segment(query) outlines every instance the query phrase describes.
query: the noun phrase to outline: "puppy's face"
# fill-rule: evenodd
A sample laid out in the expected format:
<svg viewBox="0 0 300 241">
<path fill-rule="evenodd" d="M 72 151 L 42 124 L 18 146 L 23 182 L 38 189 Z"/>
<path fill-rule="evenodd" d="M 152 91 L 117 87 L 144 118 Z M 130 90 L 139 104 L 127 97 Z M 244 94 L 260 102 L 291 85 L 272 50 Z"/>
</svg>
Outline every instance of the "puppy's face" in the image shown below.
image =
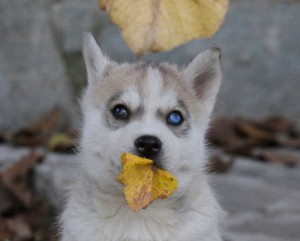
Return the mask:
<svg viewBox="0 0 300 241">
<path fill-rule="evenodd" d="M 221 76 L 219 62 L 219 51 L 215 49 L 208 50 L 200 55 L 185 69 L 181 71 L 174 67 L 166 64 L 155 65 L 142 63 L 132 64 L 117 64 L 105 58 L 93 37 L 87 34 L 84 41 L 84 54 L 87 70 L 89 83 L 83 99 L 82 106 L 84 117 L 84 123 L 81 147 L 84 158 L 84 171 L 103 188 L 107 191 L 119 191 L 121 185 L 115 181 L 121 170 L 120 154 L 126 152 L 152 159 L 157 166 L 170 172 L 176 176 L 179 182 L 178 192 L 185 189 L 192 178 L 202 168 L 204 161 L 204 137 L 208 122 L 210 113 L 213 107 L 220 83 Z"/>
</svg>

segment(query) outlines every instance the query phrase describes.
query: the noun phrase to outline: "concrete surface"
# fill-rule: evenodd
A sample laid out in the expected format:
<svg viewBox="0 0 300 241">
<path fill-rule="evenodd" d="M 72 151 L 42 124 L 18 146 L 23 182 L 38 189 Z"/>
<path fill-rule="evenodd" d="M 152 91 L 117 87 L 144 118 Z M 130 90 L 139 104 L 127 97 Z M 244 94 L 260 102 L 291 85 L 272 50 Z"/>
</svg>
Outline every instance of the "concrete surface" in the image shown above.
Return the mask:
<svg viewBox="0 0 300 241">
<path fill-rule="evenodd" d="M 211 182 L 217 194 L 222 205 L 227 212 L 227 216 L 223 223 L 223 235 L 225 241 L 298 241 L 300 237 L 300 231 L 299 227 L 300 221 L 300 167 L 292 168 L 276 165 L 266 164 L 243 158 L 238 158 L 233 168 L 230 172 L 223 174 L 217 174 L 211 177 Z M 40 194 L 49 199 L 54 206 L 61 208 L 68 189 L 76 178 L 78 163 L 75 155 L 67 155 L 48 153 L 47 157 L 44 163 L 38 166 L 35 173 L 36 187 Z M 3 145 L 0 148 L 0 171 L 5 169 L 11 163 L 26 153 L 29 149 L 17 149 Z"/>
<path fill-rule="evenodd" d="M 0 100 L 0 111 L 1 115 L 0 124 L 0 130 L 15 130 L 25 125 L 36 121 L 56 106 L 62 107 L 67 117 L 73 113 L 74 105 L 67 77 L 65 73 L 64 65 L 59 52 L 54 43 L 51 29 L 48 21 L 47 10 L 47 6 L 44 1 L 38 0 L 2 0 L 0 3 Z"/>
<path fill-rule="evenodd" d="M 247 241 L 259 241 L 278 240 L 294 241 L 299 240 L 300 236 L 299 226 L 300 222 L 300 168 L 291 168 L 275 165 L 266 164 L 243 158 L 239 158 L 230 172 L 225 174 L 215 176 L 213 180 L 214 185 L 220 198 L 221 203 L 228 213 L 224 223 L 224 236 L 225 240 L 236 241 L 240 240 Z"/>
</svg>

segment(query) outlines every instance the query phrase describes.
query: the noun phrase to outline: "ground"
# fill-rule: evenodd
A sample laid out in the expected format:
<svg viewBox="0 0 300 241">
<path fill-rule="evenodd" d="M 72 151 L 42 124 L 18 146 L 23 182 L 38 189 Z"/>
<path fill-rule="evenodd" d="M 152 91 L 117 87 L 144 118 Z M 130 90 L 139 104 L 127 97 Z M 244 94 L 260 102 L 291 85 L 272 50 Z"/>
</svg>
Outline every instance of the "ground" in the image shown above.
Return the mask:
<svg viewBox="0 0 300 241">
<path fill-rule="evenodd" d="M 300 184 L 299 166 L 293 167 L 288 167 L 277 164 L 268 164 L 260 162 L 256 160 L 237 157 L 233 166 L 228 172 L 221 174 L 214 174 L 211 178 L 211 183 L 217 194 L 221 204 L 227 213 L 222 225 L 224 240 L 229 241 L 295 241 L 299 240 L 300 234 L 299 224 L 300 222 L 300 193 L 299 182 Z M 77 171 L 77 161 L 75 155 L 71 154 L 60 154 L 48 153 L 43 163 L 38 165 L 35 170 L 35 187 L 42 196 L 47 198 L 58 210 L 62 207 L 64 196 L 70 185 L 76 177 Z M 15 148 L 3 144 L 0 148 L 0 154 L 2 162 L 0 162 L 0 171 L 4 171 L 13 161 L 18 159 L 25 154 L 29 152 L 29 148 Z M 296 151 L 292 154 L 300 156 L 300 152 Z M 43 148 L 36 151 L 43 152 Z"/>
</svg>

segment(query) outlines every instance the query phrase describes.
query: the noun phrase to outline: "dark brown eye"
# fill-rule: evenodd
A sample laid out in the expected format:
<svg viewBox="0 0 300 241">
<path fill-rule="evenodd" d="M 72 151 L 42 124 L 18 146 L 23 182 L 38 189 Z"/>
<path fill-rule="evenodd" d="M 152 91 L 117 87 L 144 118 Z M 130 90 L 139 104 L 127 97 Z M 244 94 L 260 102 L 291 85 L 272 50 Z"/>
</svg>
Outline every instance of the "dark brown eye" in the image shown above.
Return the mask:
<svg viewBox="0 0 300 241">
<path fill-rule="evenodd" d="M 113 108 L 111 112 L 112 112 L 112 113 L 115 118 L 115 119 L 120 120 L 125 120 L 129 118 L 129 115 L 130 113 L 127 107 L 123 105 L 119 104 L 117 105 Z"/>
</svg>

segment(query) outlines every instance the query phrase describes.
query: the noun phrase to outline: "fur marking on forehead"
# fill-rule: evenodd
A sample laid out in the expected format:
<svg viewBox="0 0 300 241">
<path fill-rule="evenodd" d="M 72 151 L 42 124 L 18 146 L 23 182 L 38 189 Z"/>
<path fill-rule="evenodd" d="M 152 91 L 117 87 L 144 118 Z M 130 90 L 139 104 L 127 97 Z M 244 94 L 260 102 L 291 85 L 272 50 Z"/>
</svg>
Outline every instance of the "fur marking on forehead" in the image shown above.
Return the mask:
<svg viewBox="0 0 300 241">
<path fill-rule="evenodd" d="M 145 98 L 152 100 L 154 100 L 160 97 L 162 92 L 163 85 L 162 76 L 159 70 L 155 68 L 149 67 L 148 66 L 146 78 L 142 87 L 142 93 L 143 93 Z"/>
<path fill-rule="evenodd" d="M 144 104 L 146 109 L 150 110 L 157 111 L 157 109 L 161 109 L 165 111 L 169 110 L 178 104 L 178 100 L 179 98 L 177 93 L 175 89 L 165 85 L 162 74 L 158 68 L 153 68 L 152 66 L 148 66 L 147 75 L 143 82 L 141 86 L 141 91 L 143 100 L 143 104 Z"/>
<path fill-rule="evenodd" d="M 167 64 L 162 64 L 158 65 L 148 64 L 147 69 L 147 73 L 144 79 L 140 83 L 140 87 L 142 95 L 146 102 L 148 101 L 153 103 L 158 102 L 159 106 L 165 102 L 167 102 L 169 105 L 176 104 L 178 99 L 181 99 L 180 94 L 180 84 L 176 82 L 180 81 L 179 80 L 178 73 Z"/>
<path fill-rule="evenodd" d="M 151 102 L 159 101 L 158 102 L 160 106 L 166 102 L 169 106 L 177 104 L 179 100 L 185 103 L 188 107 L 193 109 L 196 107 L 196 103 L 194 94 L 189 87 L 187 83 L 183 79 L 180 72 L 178 71 L 177 67 L 170 65 L 166 63 L 162 63 L 157 65 L 148 65 L 147 75 L 145 78 L 143 90 L 144 95 L 148 97 Z"/>
<path fill-rule="evenodd" d="M 129 86 L 120 96 L 119 98 L 127 104 L 132 106 L 140 105 L 141 103 L 141 97 L 136 87 L 134 86 Z"/>
<path fill-rule="evenodd" d="M 131 107 L 136 108 L 136 106 L 140 105 L 142 101 L 141 96 L 137 90 L 135 86 L 130 86 L 132 87 L 129 87 L 125 90 L 120 92 L 115 95 L 112 96 L 107 102 L 107 106 L 110 106 L 118 104 L 124 104 Z"/>
</svg>

